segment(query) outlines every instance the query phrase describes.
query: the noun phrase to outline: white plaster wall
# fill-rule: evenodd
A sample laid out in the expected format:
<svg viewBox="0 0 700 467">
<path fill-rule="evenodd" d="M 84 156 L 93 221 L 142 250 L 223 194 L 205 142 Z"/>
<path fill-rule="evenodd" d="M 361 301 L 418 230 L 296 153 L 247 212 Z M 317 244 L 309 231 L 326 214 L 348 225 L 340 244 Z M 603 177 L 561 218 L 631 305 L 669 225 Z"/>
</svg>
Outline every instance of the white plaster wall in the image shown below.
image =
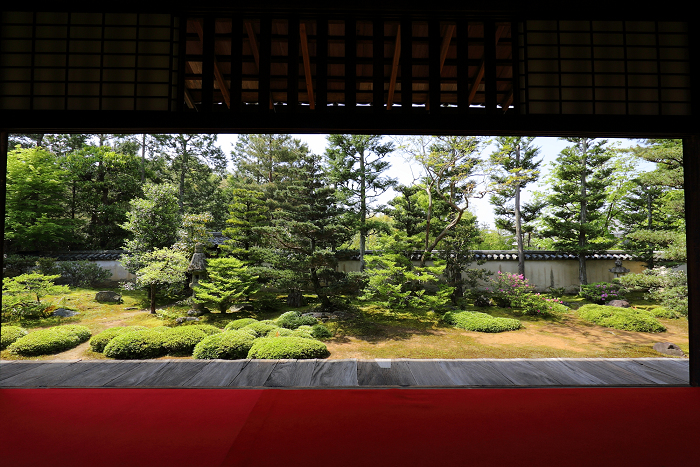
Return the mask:
<svg viewBox="0 0 700 467">
<path fill-rule="evenodd" d="M 97 264 L 102 268 L 110 271 L 112 275 L 108 280 L 114 282 L 128 281 L 132 281 L 136 279 L 135 275 L 128 272 L 117 259 L 112 261 L 93 261 Z"/>
</svg>

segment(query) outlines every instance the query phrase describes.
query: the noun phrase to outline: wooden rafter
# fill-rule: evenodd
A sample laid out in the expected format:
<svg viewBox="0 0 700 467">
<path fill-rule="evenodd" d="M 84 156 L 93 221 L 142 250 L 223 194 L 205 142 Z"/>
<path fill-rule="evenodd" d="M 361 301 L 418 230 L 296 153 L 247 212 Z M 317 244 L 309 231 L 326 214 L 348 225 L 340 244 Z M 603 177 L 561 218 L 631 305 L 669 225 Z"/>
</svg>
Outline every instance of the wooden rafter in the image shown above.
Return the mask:
<svg viewBox="0 0 700 467">
<path fill-rule="evenodd" d="M 185 102 L 190 109 L 195 109 L 196 111 L 196 107 L 194 101 L 191 96 L 188 89 L 184 88 L 184 94 Z"/>
<path fill-rule="evenodd" d="M 219 67 L 215 56 L 214 59 L 214 73 L 215 79 L 220 90 L 227 107 L 231 107 L 230 99 L 230 95 L 229 91 Z M 202 26 L 200 21 L 194 21 L 194 27 L 198 35 L 201 42 L 203 43 L 203 33 Z"/>
<path fill-rule="evenodd" d="M 485 70 L 485 60 L 483 57 L 474 82 L 470 90 L 468 98 L 468 105 L 471 105 L 476 95 L 479 86 L 484 76 Z M 497 46 L 501 36 L 505 32 L 506 27 L 502 25 L 497 28 L 495 40 Z"/>
<path fill-rule="evenodd" d="M 501 103 L 502 110 L 504 113 L 508 111 L 510 105 L 513 101 L 513 90 L 511 89 L 509 93 L 506 95 Z"/>
<path fill-rule="evenodd" d="M 308 40 L 306 30 L 306 26 L 303 22 L 299 24 L 300 32 L 300 40 L 302 52 L 304 70 L 309 106 L 311 110 L 315 109 L 315 106 L 313 90 L 313 82 L 311 73 L 311 69 L 308 46 Z"/>
<path fill-rule="evenodd" d="M 442 72 L 448 51 L 455 29 L 455 25 L 452 24 L 448 26 L 442 41 L 440 55 L 440 74 Z"/>
<path fill-rule="evenodd" d="M 256 66 L 258 73 L 260 73 L 260 57 L 257 39 L 251 22 L 246 20 L 244 22 L 249 41 L 250 46 Z M 272 99 L 272 95 L 270 95 L 270 109 L 274 109 L 274 105 Z"/>
<path fill-rule="evenodd" d="M 395 89 L 398 71 L 401 49 L 401 26 L 399 25 L 397 29 L 396 39 L 395 44 L 389 86 L 387 100 L 387 110 L 390 110 L 392 108 Z"/>
</svg>

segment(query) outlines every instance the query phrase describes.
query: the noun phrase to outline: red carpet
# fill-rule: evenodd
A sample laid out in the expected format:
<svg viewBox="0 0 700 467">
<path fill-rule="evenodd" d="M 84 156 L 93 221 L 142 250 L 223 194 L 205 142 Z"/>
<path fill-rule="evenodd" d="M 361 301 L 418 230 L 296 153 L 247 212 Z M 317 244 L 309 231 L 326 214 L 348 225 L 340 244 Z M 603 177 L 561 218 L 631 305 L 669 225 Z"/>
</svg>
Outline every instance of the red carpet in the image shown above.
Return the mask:
<svg viewBox="0 0 700 467">
<path fill-rule="evenodd" d="M 695 465 L 700 456 L 700 388 L 603 388 L 553 389 L 434 389 L 278 390 L 120 389 L 0 389 L 0 464 L 10 466 L 235 466 L 376 466 L 551 466 L 629 465 L 680 466 Z"/>
</svg>

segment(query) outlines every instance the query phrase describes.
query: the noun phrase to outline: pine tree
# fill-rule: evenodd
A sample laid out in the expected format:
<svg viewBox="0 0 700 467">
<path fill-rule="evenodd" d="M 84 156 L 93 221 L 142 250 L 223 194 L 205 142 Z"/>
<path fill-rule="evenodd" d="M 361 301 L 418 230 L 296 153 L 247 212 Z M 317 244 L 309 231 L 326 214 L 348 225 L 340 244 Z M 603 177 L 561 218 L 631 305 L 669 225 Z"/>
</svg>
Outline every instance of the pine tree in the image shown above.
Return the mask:
<svg viewBox="0 0 700 467">
<path fill-rule="evenodd" d="M 232 198 L 229 208 L 229 216 L 227 220 L 227 228 L 223 230 L 223 234 L 230 239 L 221 247 L 227 254 L 244 261 L 248 264 L 259 266 L 264 261 L 259 249 L 265 246 L 261 243 L 261 237 L 258 229 L 263 227 L 270 226 L 270 211 L 264 193 L 253 185 L 247 185 L 247 188 L 233 188 L 231 194 Z"/>
<path fill-rule="evenodd" d="M 491 204 L 497 207 L 495 213 L 502 220 L 497 227 L 502 228 L 510 224 L 510 212 L 513 211 L 512 223 L 518 250 L 518 274 L 525 275 L 523 228 L 523 208 L 521 204 L 521 191 L 530 183 L 536 181 L 539 175 L 539 167 L 542 161 L 537 159 L 540 149 L 532 145 L 534 138 L 518 137 L 496 137 L 497 149 L 489 158 L 494 170 L 491 176 L 491 181 L 495 186 L 496 193 L 490 199 Z M 512 199 L 513 205 L 509 204 Z"/>
<path fill-rule="evenodd" d="M 543 234 L 554 238 L 554 248 L 577 255 L 579 259 L 579 283 L 584 286 L 588 283 L 586 269 L 586 255 L 606 250 L 615 243 L 614 239 L 600 237 L 605 217 L 603 209 L 606 197 L 605 187 L 612 170 L 607 163 L 613 155 L 606 146 L 606 140 L 598 141 L 588 138 L 563 138 L 573 144 L 562 150 L 557 159 L 552 174 L 552 193 L 547 197 L 552 211 L 544 220 L 547 229 Z"/>
</svg>

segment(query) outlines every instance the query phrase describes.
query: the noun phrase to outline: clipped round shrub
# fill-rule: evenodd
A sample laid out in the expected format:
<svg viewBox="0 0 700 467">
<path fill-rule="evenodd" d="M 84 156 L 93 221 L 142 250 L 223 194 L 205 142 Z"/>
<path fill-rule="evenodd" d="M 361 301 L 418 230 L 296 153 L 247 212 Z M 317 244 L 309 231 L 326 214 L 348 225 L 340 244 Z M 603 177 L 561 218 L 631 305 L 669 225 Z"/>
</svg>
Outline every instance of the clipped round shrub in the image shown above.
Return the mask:
<svg viewBox="0 0 700 467">
<path fill-rule="evenodd" d="M 89 339 L 91 335 L 89 328 L 78 325 L 63 325 L 50 328 L 37 330 L 26 335 L 18 339 L 7 348 L 11 353 L 26 356 L 41 355 L 57 353 L 73 348 Z"/>
<path fill-rule="evenodd" d="M 275 337 L 292 336 L 296 335 L 297 331 L 295 330 L 290 329 L 286 328 L 276 328 L 271 330 L 267 333 L 266 337 Z"/>
<path fill-rule="evenodd" d="M 316 340 L 298 337 L 285 336 L 283 337 L 271 337 L 261 338 L 256 340 L 248 353 L 248 358 L 257 359 L 303 359 L 324 358 L 331 355 L 324 343 Z"/>
<path fill-rule="evenodd" d="M 518 330 L 521 326 L 521 322 L 515 319 L 494 317 L 486 313 L 478 312 L 463 311 L 455 313 L 449 311 L 443 315 L 443 320 L 455 327 L 471 331 L 493 333 Z"/>
<path fill-rule="evenodd" d="M 15 326 L 11 326 L 3 325 L 0 330 L 0 350 L 3 350 L 20 338 L 27 335 L 27 331 L 21 327 Z"/>
<path fill-rule="evenodd" d="M 251 323 L 240 329 L 245 329 L 255 331 L 257 336 L 265 336 L 270 331 L 279 327 L 275 324 L 268 322 L 259 321 L 257 322 Z"/>
<path fill-rule="evenodd" d="M 317 319 L 310 316 L 301 316 L 300 312 L 294 311 L 290 311 L 285 313 L 284 313 L 277 318 L 276 323 L 278 326 L 289 329 L 295 329 L 303 325 L 314 325 L 318 323 Z"/>
<path fill-rule="evenodd" d="M 92 351 L 102 353 L 105 347 L 113 338 L 122 333 L 140 330 L 144 330 L 148 328 L 141 326 L 127 326 L 123 327 L 115 327 L 107 329 L 92 337 L 89 343 Z"/>
<path fill-rule="evenodd" d="M 322 339 L 329 338 L 333 337 L 333 333 L 323 324 L 317 324 L 312 326 L 311 334 L 314 338 L 318 339 Z"/>
<path fill-rule="evenodd" d="M 118 335 L 111 340 L 104 349 L 104 355 L 111 358 L 120 359 L 147 359 L 160 357 L 166 353 L 163 345 L 165 332 L 161 332 L 150 329 L 138 331 L 126 332 Z"/>
<path fill-rule="evenodd" d="M 578 314 L 583 320 L 603 326 L 622 330 L 642 332 L 663 332 L 667 330 L 654 316 L 651 312 L 639 309 L 615 307 L 602 305 L 587 304 L 578 309 Z"/>
<path fill-rule="evenodd" d="M 195 346 L 208 335 L 202 330 L 194 326 L 183 326 L 181 327 L 172 328 L 163 333 L 163 347 L 168 354 L 179 355 L 191 355 Z"/>
<path fill-rule="evenodd" d="M 237 330 L 242 328 L 252 323 L 258 322 L 259 321 L 252 318 L 242 318 L 230 322 L 226 325 L 224 329 L 225 331 L 232 330 Z"/>
<path fill-rule="evenodd" d="M 207 336 L 215 334 L 222 332 L 223 331 L 215 326 L 207 324 L 198 324 L 196 325 L 191 325 L 188 327 L 193 327 L 199 329 L 204 332 Z"/>
<path fill-rule="evenodd" d="M 649 312 L 653 314 L 656 318 L 677 319 L 681 318 L 683 316 L 676 311 L 670 310 L 664 307 L 656 307 L 649 310 Z"/>
<path fill-rule="evenodd" d="M 231 330 L 209 336 L 204 339 L 194 347 L 193 356 L 196 359 L 245 359 L 256 337 L 247 332 L 236 330 Z"/>
</svg>

